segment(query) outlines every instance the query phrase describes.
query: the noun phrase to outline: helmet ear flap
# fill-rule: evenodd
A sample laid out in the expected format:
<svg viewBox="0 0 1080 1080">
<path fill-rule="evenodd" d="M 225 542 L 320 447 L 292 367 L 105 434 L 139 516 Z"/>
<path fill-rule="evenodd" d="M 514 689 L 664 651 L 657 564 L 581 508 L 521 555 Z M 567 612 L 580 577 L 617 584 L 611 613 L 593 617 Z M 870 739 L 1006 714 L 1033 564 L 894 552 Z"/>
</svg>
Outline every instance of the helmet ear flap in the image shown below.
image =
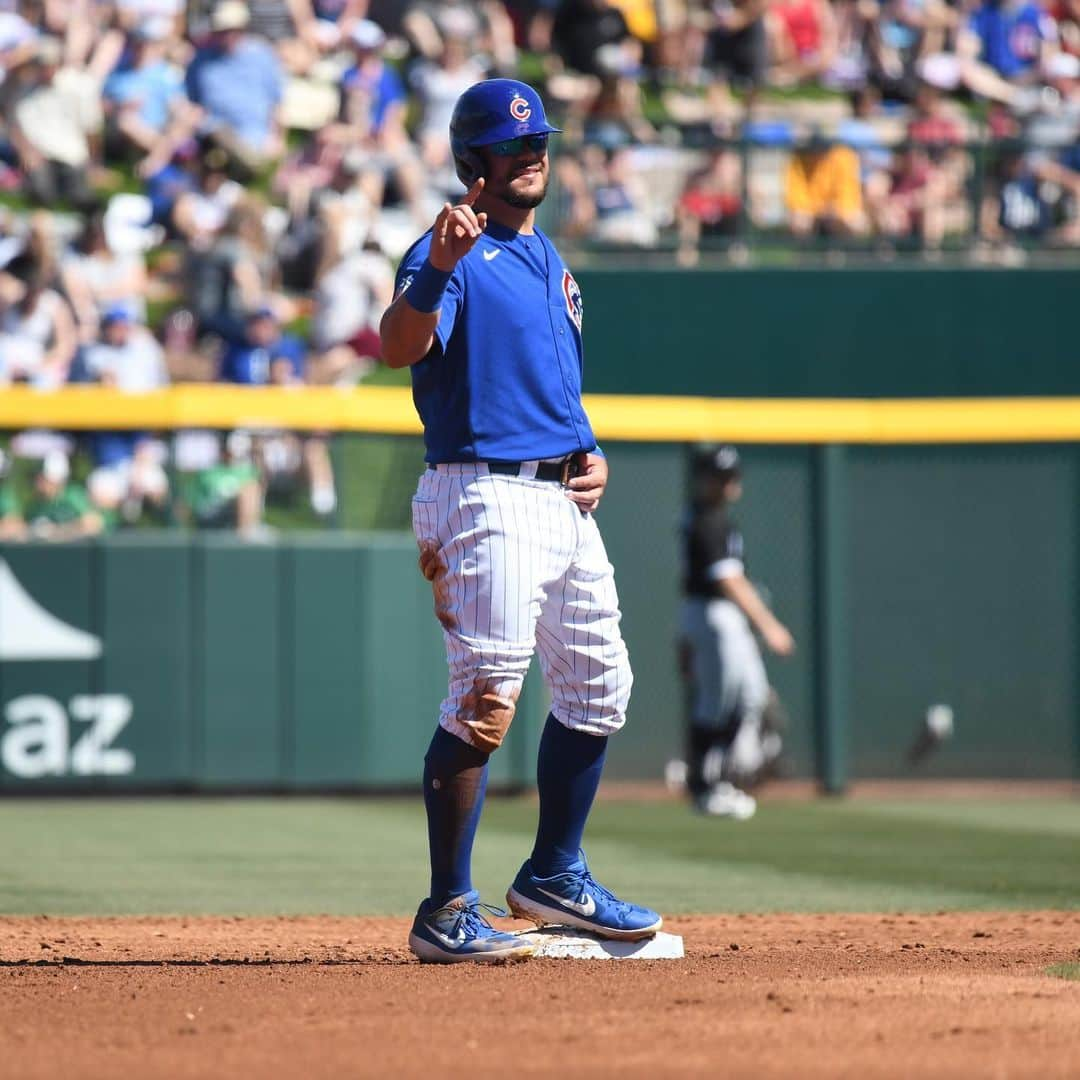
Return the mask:
<svg viewBox="0 0 1080 1080">
<path fill-rule="evenodd" d="M 453 155 L 457 175 L 461 182 L 470 187 L 484 172 L 484 162 L 481 156 L 474 150 L 467 147 L 463 147 L 454 151 Z"/>
</svg>

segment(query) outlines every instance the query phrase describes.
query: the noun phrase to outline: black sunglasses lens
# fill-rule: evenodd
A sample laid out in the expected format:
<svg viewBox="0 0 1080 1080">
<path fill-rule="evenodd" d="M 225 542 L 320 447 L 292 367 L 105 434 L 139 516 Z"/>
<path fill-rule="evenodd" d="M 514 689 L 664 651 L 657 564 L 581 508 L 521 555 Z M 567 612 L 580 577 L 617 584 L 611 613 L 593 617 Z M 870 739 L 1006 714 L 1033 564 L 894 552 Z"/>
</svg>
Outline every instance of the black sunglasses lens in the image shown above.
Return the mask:
<svg viewBox="0 0 1080 1080">
<path fill-rule="evenodd" d="M 516 156 L 527 150 L 534 153 L 542 152 L 546 149 L 548 141 L 548 133 L 539 133 L 508 140 L 494 145 L 491 150 L 498 156 Z"/>
</svg>

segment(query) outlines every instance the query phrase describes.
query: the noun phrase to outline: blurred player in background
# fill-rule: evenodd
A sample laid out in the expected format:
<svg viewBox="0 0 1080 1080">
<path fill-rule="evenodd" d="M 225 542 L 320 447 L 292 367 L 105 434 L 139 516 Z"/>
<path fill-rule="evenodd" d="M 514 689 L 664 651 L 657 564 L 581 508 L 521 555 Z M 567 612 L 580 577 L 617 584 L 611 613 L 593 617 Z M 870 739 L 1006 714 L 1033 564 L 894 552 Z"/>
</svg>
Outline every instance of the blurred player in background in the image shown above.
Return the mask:
<svg viewBox="0 0 1080 1080">
<path fill-rule="evenodd" d="M 754 814 L 757 802 L 737 785 L 747 786 L 761 779 L 780 753 L 780 734 L 769 730 L 764 718 L 770 702 L 770 687 L 752 627 L 775 655 L 789 656 L 796 646 L 788 629 L 775 617 L 745 574 L 744 540 L 728 510 L 743 495 L 739 454 L 730 446 L 700 451 L 693 463 L 691 503 L 684 526 L 684 594 L 680 632 L 680 666 L 688 685 L 687 788 L 696 809 L 707 814 L 745 819 Z"/>
</svg>

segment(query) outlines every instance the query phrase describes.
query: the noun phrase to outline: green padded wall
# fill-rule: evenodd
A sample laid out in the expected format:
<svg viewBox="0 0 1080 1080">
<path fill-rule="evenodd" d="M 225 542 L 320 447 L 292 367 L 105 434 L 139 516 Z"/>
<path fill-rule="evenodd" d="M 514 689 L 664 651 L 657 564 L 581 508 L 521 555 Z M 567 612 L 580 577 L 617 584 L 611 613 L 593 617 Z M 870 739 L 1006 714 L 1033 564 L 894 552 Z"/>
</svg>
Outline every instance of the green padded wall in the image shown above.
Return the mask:
<svg viewBox="0 0 1080 1080">
<path fill-rule="evenodd" d="M 1067 777 L 1075 774 L 1078 704 L 1076 693 L 1077 633 L 1077 456 L 1072 447 L 859 449 L 850 451 L 851 550 L 849 631 L 852 653 L 851 755 L 854 775 Z M 904 757 L 928 706 L 945 703 L 955 710 L 955 733 L 925 765 L 910 770 Z"/>
<path fill-rule="evenodd" d="M 122 693 L 131 699 L 132 719 L 120 740 L 136 755 L 138 781 L 146 783 L 188 781 L 194 777 L 194 732 L 190 719 L 193 705 L 192 616 L 192 545 L 185 536 L 119 535 L 97 549 L 98 618 L 94 626 L 106 644 L 98 667 L 95 690 L 101 694 Z M 131 777 L 117 778 L 112 782 L 129 784 Z"/>
<path fill-rule="evenodd" d="M 283 782 L 285 776 L 285 733 L 280 682 L 284 666 L 292 660 L 282 646 L 284 605 L 281 567 L 282 557 L 277 545 L 252 545 L 224 536 L 199 539 L 195 552 L 197 605 L 193 629 L 196 658 L 196 720 L 199 778 L 203 784 L 230 786 Z"/>
<path fill-rule="evenodd" d="M 842 268 L 636 271 L 583 269 L 577 274 L 585 302 L 585 390 L 592 392 L 768 397 L 831 396 L 843 397 L 1080 394 L 1080 366 L 1075 362 L 1073 315 L 1080 274 L 1075 270 L 925 269 L 876 265 Z"/>
<path fill-rule="evenodd" d="M 363 776 L 365 739 L 364 710 L 364 671 L 358 645 L 363 615 L 363 558 L 353 536 L 327 534 L 298 537 L 285 555 L 286 606 L 291 613 L 283 628 L 285 654 L 292 661 L 282 665 L 283 698 L 288 708 L 288 779 L 297 785 L 356 784 Z"/>
</svg>

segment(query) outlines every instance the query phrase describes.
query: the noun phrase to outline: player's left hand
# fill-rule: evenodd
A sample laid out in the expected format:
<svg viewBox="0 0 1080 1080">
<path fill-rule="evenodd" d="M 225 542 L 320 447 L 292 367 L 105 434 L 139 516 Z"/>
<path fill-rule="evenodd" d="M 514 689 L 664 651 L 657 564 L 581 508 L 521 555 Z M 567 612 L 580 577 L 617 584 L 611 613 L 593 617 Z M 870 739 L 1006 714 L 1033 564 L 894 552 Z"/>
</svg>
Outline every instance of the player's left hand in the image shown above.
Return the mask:
<svg viewBox="0 0 1080 1080">
<path fill-rule="evenodd" d="M 567 496 L 584 512 L 595 511 L 605 490 L 608 478 L 608 463 L 602 455 L 580 452 L 575 456 L 579 471 L 578 475 L 568 481 Z"/>
</svg>

